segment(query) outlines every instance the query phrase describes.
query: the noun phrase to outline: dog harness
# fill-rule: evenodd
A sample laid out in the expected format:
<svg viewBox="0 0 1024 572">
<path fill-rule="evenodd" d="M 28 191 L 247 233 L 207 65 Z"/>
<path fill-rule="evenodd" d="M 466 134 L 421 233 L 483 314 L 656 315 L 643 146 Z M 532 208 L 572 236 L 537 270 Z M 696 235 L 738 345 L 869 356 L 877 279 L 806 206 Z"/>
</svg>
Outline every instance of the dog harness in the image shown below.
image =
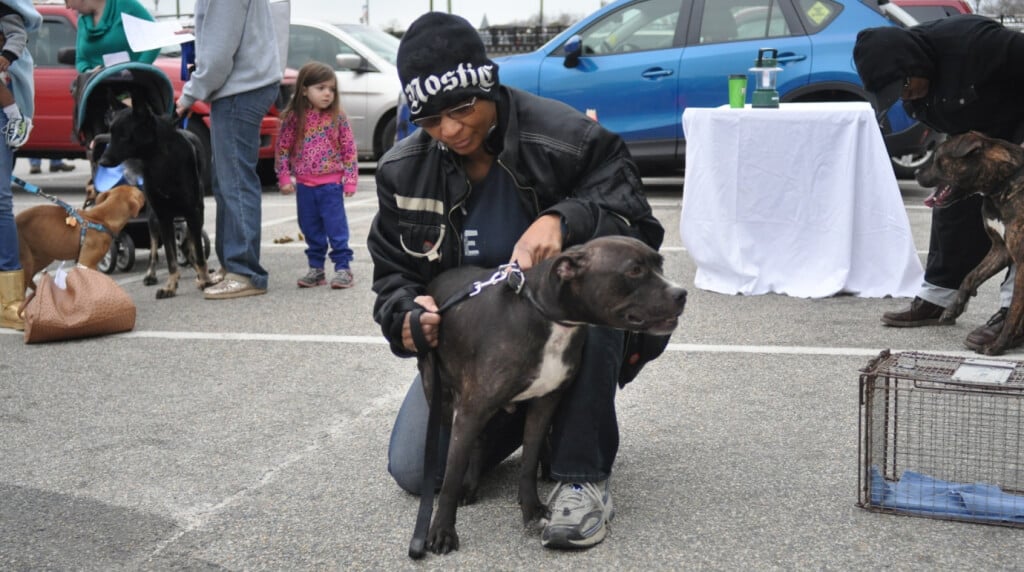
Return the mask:
<svg viewBox="0 0 1024 572">
<path fill-rule="evenodd" d="M 116 235 L 102 224 L 84 219 L 78 211 L 69 204 L 54 196 L 48 194 L 44 192 L 37 186 L 12 175 L 10 181 L 28 192 L 43 197 L 60 206 L 67 212 L 69 216 L 75 220 L 80 229 L 80 248 L 85 242 L 86 230 L 90 229 L 106 233 L 113 237 Z"/>
</svg>

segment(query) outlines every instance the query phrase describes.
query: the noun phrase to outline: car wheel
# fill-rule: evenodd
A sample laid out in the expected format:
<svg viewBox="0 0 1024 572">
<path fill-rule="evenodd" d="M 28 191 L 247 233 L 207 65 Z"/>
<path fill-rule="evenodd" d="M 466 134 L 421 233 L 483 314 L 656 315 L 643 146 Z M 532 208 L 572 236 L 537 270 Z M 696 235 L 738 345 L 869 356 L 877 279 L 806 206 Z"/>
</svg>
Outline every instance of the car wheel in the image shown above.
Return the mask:
<svg viewBox="0 0 1024 572">
<path fill-rule="evenodd" d="M 188 121 L 185 129 L 197 136 L 202 146 L 203 156 L 206 157 L 207 169 L 203 176 L 204 194 L 208 196 L 212 195 L 213 191 L 213 159 L 211 142 L 209 130 L 200 116 L 191 116 Z"/>
<path fill-rule="evenodd" d="M 892 166 L 897 179 L 912 179 L 918 169 L 931 160 L 934 152 L 930 149 L 920 154 L 896 156 L 891 157 Z"/>
<path fill-rule="evenodd" d="M 393 114 L 387 118 L 385 122 L 379 130 L 379 137 L 375 144 L 376 155 L 378 159 L 384 155 L 395 143 L 396 131 L 397 127 L 396 122 L 396 116 Z"/>
</svg>

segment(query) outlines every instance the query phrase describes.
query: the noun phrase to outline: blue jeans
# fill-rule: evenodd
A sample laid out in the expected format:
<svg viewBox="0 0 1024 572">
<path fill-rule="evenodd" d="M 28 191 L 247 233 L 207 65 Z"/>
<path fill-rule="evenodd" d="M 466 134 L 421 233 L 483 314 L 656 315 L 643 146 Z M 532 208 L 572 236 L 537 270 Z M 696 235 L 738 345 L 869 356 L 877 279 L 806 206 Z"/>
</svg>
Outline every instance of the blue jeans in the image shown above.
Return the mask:
<svg viewBox="0 0 1024 572">
<path fill-rule="evenodd" d="M 13 196 L 11 182 L 14 158 L 12 149 L 5 144 L 0 144 L 0 271 L 8 271 L 20 269 L 19 248 L 17 233 L 13 211 Z M 0 131 L 6 125 L 7 119 L 5 114 L 0 113 Z"/>
<path fill-rule="evenodd" d="M 599 482 L 609 478 L 618 449 L 619 435 L 614 403 L 624 344 L 624 333 L 607 328 L 589 327 L 580 369 L 575 379 L 563 395 L 554 416 L 549 437 L 551 475 L 555 480 L 573 482 Z M 424 448 L 429 407 L 418 375 L 403 401 L 391 434 L 388 451 L 388 471 L 401 488 L 415 494 L 420 494 L 423 472 Z M 521 445 L 526 408 L 518 407 L 512 415 L 501 409 L 485 427 L 482 436 L 486 441 L 483 471 L 493 468 Z M 442 478 L 450 434 L 448 428 L 443 425 L 439 438 L 439 466 L 438 483 Z"/>
<path fill-rule="evenodd" d="M 296 184 L 296 191 L 298 223 L 307 243 L 306 253 L 310 268 L 323 268 L 328 245 L 331 247 L 330 256 L 335 270 L 348 269 L 354 253 L 349 246 L 349 229 L 344 202 L 343 186 L 339 183 L 314 186 Z"/>
<path fill-rule="evenodd" d="M 211 104 L 211 142 L 213 154 L 214 181 L 213 190 L 217 208 L 215 246 L 217 256 L 225 271 L 247 277 L 255 288 L 266 289 L 268 282 L 268 273 L 260 264 L 261 218 L 262 189 L 256 168 L 258 160 L 261 121 L 277 95 L 279 85 L 275 83 L 265 87 L 239 94 L 216 99 Z"/>
</svg>

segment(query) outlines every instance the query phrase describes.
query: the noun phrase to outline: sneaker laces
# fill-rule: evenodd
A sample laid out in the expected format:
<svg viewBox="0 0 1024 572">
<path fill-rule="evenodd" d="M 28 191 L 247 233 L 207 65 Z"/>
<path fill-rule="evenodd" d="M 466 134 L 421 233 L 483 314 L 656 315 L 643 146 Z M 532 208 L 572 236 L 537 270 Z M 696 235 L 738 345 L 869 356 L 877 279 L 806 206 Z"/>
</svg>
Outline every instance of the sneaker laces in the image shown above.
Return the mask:
<svg viewBox="0 0 1024 572">
<path fill-rule="evenodd" d="M 552 516 L 568 516 L 573 513 L 582 510 L 589 512 L 595 508 L 604 508 L 603 491 L 594 483 L 561 483 L 551 491 L 546 504 L 550 507 Z"/>
</svg>

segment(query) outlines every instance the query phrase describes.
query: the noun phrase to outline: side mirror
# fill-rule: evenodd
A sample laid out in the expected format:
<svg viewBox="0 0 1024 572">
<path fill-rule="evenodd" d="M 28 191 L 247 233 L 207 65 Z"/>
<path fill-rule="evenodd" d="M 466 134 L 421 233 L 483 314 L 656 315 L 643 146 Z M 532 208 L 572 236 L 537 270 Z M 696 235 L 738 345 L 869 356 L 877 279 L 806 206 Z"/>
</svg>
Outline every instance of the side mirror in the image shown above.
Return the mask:
<svg viewBox="0 0 1024 572">
<path fill-rule="evenodd" d="M 335 59 L 337 68 L 340 69 L 345 69 L 358 72 L 365 71 L 364 59 L 360 56 L 353 54 L 338 54 Z"/>
<path fill-rule="evenodd" d="M 57 61 L 61 64 L 74 66 L 76 62 L 76 47 L 66 47 L 58 49 L 57 57 Z"/>
<path fill-rule="evenodd" d="M 569 68 L 573 68 L 577 66 L 582 52 L 582 38 L 578 35 L 574 35 L 564 44 L 565 57 L 563 63 L 564 67 Z"/>
</svg>

